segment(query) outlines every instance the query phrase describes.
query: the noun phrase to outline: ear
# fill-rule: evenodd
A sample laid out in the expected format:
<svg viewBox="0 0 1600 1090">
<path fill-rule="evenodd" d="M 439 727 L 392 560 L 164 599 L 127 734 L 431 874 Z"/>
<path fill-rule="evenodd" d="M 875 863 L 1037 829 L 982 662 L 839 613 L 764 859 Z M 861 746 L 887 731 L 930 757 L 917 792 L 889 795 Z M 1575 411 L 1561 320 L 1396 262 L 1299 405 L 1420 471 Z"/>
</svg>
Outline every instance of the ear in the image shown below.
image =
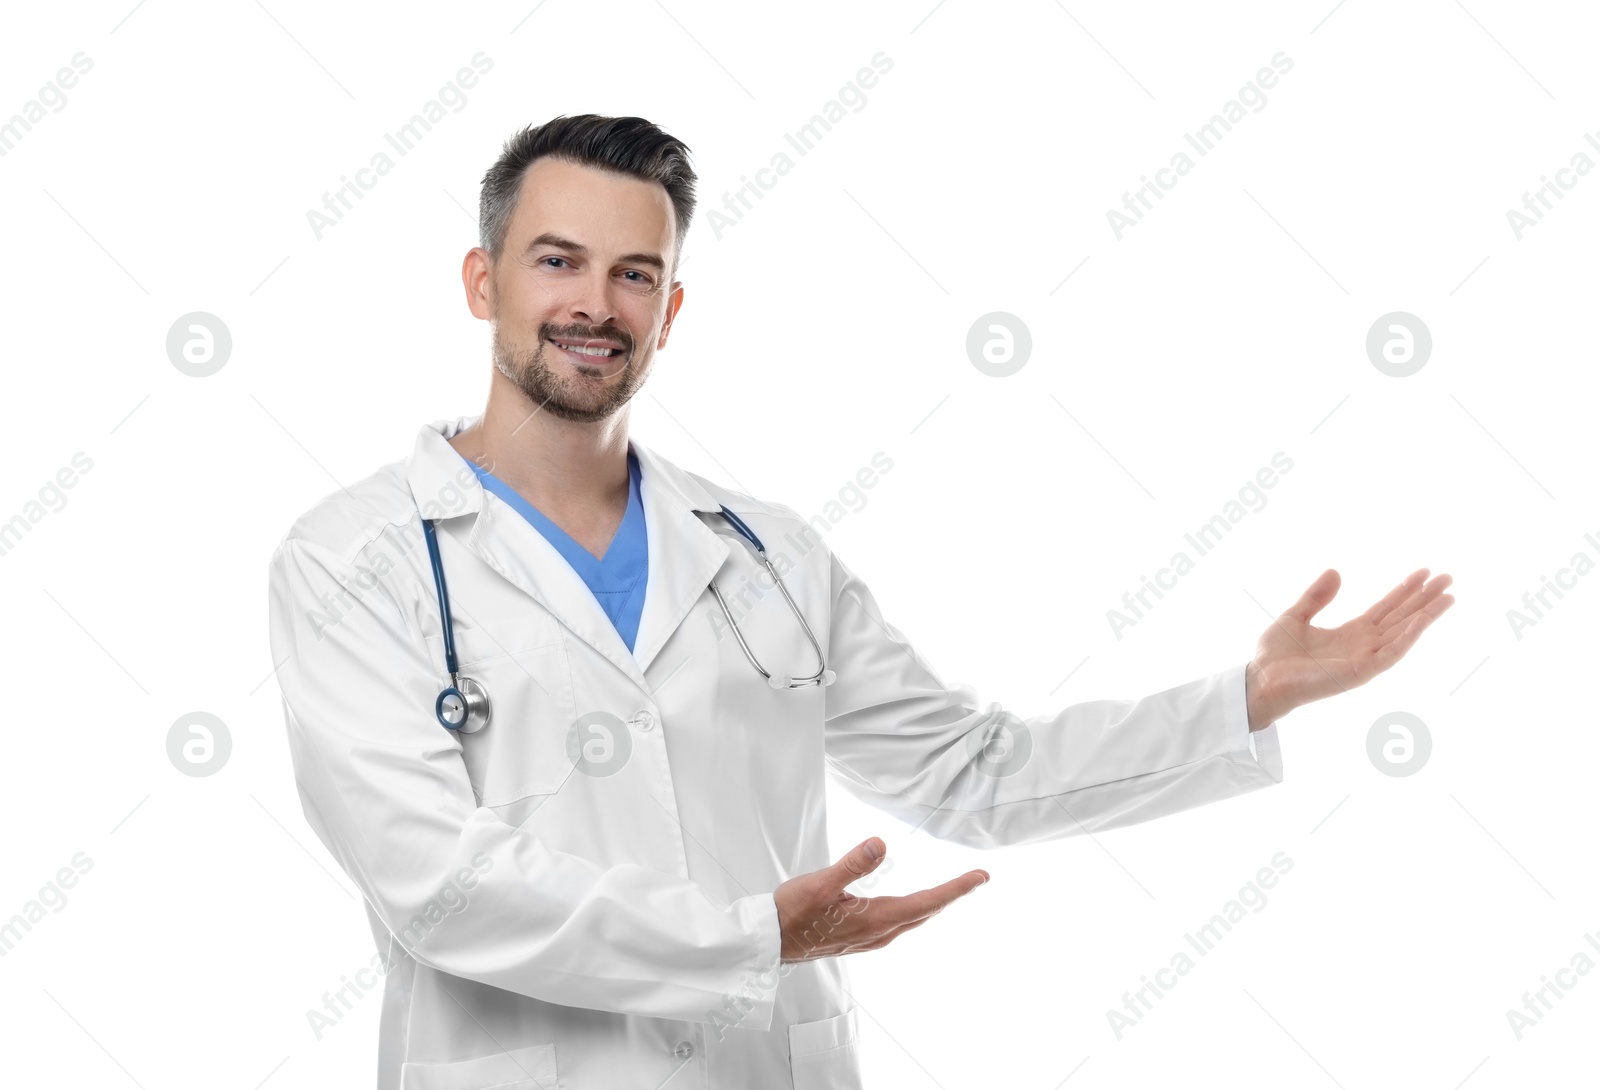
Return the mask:
<svg viewBox="0 0 1600 1090">
<path fill-rule="evenodd" d="M 481 247 L 473 247 L 465 256 L 462 268 L 462 279 L 468 307 L 472 314 L 481 320 L 490 320 L 494 313 L 492 265 L 488 252 Z"/>
<path fill-rule="evenodd" d="M 674 281 L 670 287 L 665 316 L 656 348 L 657 352 L 666 347 L 670 330 L 676 315 L 681 307 L 684 296 L 684 289 L 681 281 Z"/>
</svg>

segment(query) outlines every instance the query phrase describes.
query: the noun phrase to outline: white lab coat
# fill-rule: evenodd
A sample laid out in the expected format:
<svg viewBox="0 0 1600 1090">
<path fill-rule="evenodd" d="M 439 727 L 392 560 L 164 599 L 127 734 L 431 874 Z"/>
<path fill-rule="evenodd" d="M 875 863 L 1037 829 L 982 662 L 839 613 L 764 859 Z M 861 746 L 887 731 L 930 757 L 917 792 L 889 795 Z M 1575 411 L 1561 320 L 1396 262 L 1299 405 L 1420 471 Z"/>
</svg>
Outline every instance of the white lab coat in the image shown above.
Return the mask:
<svg viewBox="0 0 1600 1090">
<path fill-rule="evenodd" d="M 1248 732 L 1243 665 L 1137 700 L 1093 700 L 1021 721 L 961 683 L 949 683 L 882 616 L 867 586 L 792 509 L 732 492 L 675 466 L 636 441 L 649 554 L 647 595 L 632 655 L 579 576 L 523 517 L 483 488 L 447 440 L 475 417 L 424 426 L 410 457 L 322 500 L 295 523 L 270 561 L 270 633 L 304 817 L 361 893 L 384 966 L 378 1090 L 657 1088 L 858 1087 L 857 1018 L 843 959 L 781 964 L 773 890 L 789 877 L 826 866 L 851 845 L 828 843 L 824 772 L 846 790 L 936 837 L 979 848 L 1028 843 L 1144 821 L 1282 781 L 1276 726 Z M 445 675 L 441 625 L 418 506 L 437 523 L 462 672 L 484 683 L 494 703 L 490 726 L 466 737 L 442 728 L 432 712 Z M 760 535 L 838 675 L 833 686 L 777 691 L 763 682 L 737 645 L 708 586 L 714 576 L 763 666 L 802 677 L 816 669 L 813 649 L 752 554 L 714 513 L 724 502 Z M 588 775 L 569 754 L 569 725 L 598 710 L 624 721 L 604 775 Z M 1024 721 L 1031 751 L 1021 766 L 998 776 L 990 739 Z"/>
</svg>

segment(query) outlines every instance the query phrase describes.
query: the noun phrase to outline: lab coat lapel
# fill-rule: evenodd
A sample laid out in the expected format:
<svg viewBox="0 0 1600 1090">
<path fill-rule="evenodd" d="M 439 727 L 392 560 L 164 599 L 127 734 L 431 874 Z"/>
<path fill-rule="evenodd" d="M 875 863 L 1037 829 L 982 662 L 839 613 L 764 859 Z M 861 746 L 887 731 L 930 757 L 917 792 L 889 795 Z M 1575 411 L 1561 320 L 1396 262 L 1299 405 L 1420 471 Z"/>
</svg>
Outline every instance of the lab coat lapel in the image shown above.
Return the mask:
<svg viewBox="0 0 1600 1090">
<path fill-rule="evenodd" d="M 640 670 L 645 670 L 687 616 L 731 553 L 727 539 L 714 532 L 696 512 L 719 512 L 721 505 L 691 476 L 635 440 L 630 441 L 641 467 L 641 497 L 645 510 L 648 553 L 648 584 L 634 652 Z"/>
<path fill-rule="evenodd" d="M 468 541 L 474 552 L 514 585 L 532 597 L 572 633 L 595 649 L 638 685 L 644 685 L 644 676 L 592 592 L 559 551 L 517 512 L 487 494 Z"/>
<path fill-rule="evenodd" d="M 474 475 L 466 504 L 458 514 L 475 514 L 465 543 L 488 565 L 550 612 L 562 624 L 648 693 L 651 689 L 644 673 L 730 554 L 729 543 L 705 525 L 695 510 L 717 512 L 721 507 L 691 476 L 637 442 L 630 440 L 640 465 L 648 554 L 646 597 L 632 655 L 586 583 L 552 544 L 520 515 L 484 491 Z M 420 434 L 409 467 L 414 496 L 421 502 L 436 495 L 466 463 L 446 440 L 478 419 L 466 417 L 425 427 Z"/>
</svg>

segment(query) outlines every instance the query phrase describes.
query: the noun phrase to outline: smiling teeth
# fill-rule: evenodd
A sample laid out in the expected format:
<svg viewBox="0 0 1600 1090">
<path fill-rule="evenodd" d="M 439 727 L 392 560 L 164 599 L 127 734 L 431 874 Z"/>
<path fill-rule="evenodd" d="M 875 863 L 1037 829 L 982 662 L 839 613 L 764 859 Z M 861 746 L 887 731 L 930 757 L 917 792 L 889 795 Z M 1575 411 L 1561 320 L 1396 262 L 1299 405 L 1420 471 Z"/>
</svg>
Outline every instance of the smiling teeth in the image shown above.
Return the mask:
<svg viewBox="0 0 1600 1090">
<path fill-rule="evenodd" d="M 620 351 L 616 349 L 581 347 L 567 345 L 557 341 L 558 346 L 570 351 L 586 355 L 600 357 L 609 357 Z"/>
</svg>

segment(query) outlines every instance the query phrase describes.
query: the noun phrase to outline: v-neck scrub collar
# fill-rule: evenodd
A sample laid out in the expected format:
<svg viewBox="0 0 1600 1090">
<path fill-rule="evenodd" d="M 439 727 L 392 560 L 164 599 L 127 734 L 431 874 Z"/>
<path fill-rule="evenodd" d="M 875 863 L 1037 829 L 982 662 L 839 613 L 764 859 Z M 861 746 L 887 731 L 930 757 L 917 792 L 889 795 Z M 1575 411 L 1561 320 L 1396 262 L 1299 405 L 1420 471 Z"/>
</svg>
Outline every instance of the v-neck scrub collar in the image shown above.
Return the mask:
<svg viewBox="0 0 1600 1090">
<path fill-rule="evenodd" d="M 644 601 L 648 563 L 648 542 L 640 489 L 641 469 L 630 444 L 628 460 L 630 482 L 628 505 L 624 516 L 603 557 L 597 558 L 495 474 L 462 457 L 478 476 L 484 488 L 521 514 L 563 557 L 588 586 L 629 649 L 633 649 Z"/>
</svg>

